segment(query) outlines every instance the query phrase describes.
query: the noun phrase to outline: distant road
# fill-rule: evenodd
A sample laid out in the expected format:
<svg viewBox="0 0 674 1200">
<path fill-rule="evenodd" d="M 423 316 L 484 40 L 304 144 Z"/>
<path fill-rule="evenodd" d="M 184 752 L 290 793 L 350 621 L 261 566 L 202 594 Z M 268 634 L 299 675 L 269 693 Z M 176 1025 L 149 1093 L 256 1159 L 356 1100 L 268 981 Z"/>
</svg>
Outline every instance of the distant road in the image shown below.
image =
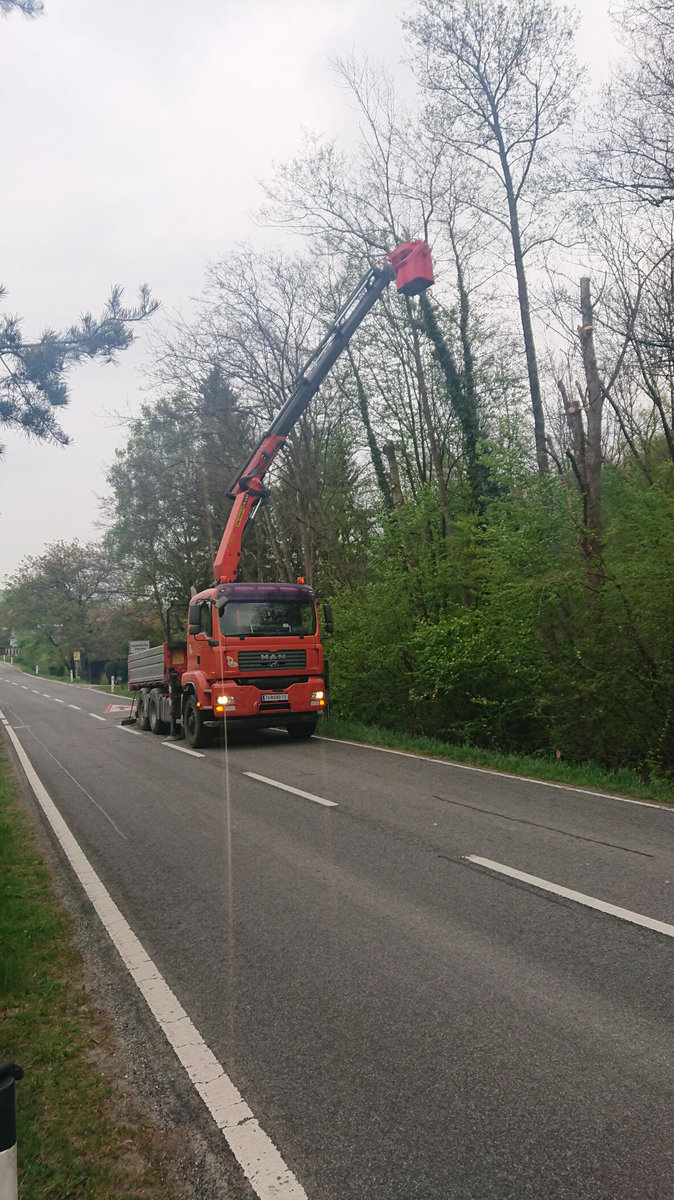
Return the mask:
<svg viewBox="0 0 674 1200">
<path fill-rule="evenodd" d="M 221 1160 L 221 1190 L 204 1192 L 204 1200 L 296 1200 L 653 1200 L 674 1198 L 674 810 L 318 738 L 298 744 L 274 729 L 195 753 L 182 744 L 123 727 L 112 696 L 37 679 L 0 664 L 0 710 L 13 753 L 24 753 L 100 887 L 105 918 L 128 939 L 124 953 L 205 1100 L 203 1104 L 142 1003 L 147 1071 L 161 1069 L 166 1089 L 190 1090 L 185 1109 Z M 130 978 L 119 957 L 109 954 L 109 992 L 127 996 Z M 92 929 L 99 920 L 85 901 Z"/>
</svg>

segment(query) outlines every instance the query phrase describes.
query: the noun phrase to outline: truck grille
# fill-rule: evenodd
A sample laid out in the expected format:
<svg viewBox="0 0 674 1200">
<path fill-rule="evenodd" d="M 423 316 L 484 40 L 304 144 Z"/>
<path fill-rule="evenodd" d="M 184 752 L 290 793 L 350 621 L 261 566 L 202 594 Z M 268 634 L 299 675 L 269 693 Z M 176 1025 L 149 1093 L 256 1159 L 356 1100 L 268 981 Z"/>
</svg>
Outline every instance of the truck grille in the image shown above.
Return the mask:
<svg viewBox="0 0 674 1200">
<path fill-rule="evenodd" d="M 306 667 L 306 650 L 303 648 L 273 651 L 264 649 L 240 651 L 238 655 L 238 666 L 240 670 L 253 672 L 279 670 L 300 670 Z"/>
<path fill-rule="evenodd" d="M 241 676 L 236 678 L 235 681 L 239 686 L 252 686 L 261 691 L 269 691 L 272 685 L 275 691 L 285 692 L 292 686 L 299 683 L 307 683 L 309 679 L 309 675 L 298 675 L 280 676 L 274 675 L 272 680 L 267 676 Z"/>
</svg>

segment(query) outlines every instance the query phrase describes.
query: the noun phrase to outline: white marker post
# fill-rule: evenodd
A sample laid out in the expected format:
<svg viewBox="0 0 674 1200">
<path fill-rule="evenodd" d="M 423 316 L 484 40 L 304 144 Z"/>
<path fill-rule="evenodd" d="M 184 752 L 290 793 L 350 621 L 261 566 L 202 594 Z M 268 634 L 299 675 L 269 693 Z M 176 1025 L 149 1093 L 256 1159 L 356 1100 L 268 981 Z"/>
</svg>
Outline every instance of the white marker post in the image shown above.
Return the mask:
<svg viewBox="0 0 674 1200">
<path fill-rule="evenodd" d="M 18 1195 L 17 1174 L 17 1151 L 16 1120 L 15 1081 L 23 1077 L 23 1070 L 14 1063 L 0 1062 L 0 1200 L 17 1200 Z"/>
</svg>

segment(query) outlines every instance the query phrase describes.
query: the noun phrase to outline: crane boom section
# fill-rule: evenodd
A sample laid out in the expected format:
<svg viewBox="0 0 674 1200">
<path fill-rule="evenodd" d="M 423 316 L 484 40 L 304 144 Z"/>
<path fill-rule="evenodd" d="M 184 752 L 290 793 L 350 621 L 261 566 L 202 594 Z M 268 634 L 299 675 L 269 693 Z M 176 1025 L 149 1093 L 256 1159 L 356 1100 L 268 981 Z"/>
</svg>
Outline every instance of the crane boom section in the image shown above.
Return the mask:
<svg viewBox="0 0 674 1200">
<path fill-rule="evenodd" d="M 307 362 L 288 399 L 278 413 L 249 460 L 232 483 L 229 493 L 232 499 L 242 487 L 247 486 L 247 479 L 267 470 L 291 429 L 306 409 L 331 368 L 370 309 L 395 275 L 391 267 L 372 268 L 349 297 L 324 338 Z"/>
<path fill-rule="evenodd" d="M 227 495 L 234 501 L 214 563 L 215 583 L 227 583 L 236 579 L 243 545 L 250 525 L 266 493 L 262 481 L 294 425 L 307 408 L 328 373 L 365 317 L 391 281 L 396 279 L 398 290 L 408 295 L 418 294 L 434 281 L 428 246 L 422 242 L 408 242 L 391 252 L 386 263 L 371 268 L 346 301 L 322 341 L 309 359 L 286 401 L 231 486 Z"/>
</svg>

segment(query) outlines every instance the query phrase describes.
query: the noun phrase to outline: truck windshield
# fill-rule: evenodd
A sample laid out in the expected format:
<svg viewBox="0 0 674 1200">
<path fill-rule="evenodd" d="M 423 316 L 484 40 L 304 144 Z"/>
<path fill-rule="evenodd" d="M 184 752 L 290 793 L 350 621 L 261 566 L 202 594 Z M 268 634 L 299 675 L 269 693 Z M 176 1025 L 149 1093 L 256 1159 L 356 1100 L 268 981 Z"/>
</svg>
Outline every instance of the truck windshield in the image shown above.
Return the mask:
<svg viewBox="0 0 674 1200">
<path fill-rule="evenodd" d="M 248 601 L 229 601 L 220 614 L 220 627 L 224 636 L 257 636 L 261 637 L 280 636 L 299 636 L 310 635 L 315 632 L 315 609 L 312 603 Z"/>
</svg>

